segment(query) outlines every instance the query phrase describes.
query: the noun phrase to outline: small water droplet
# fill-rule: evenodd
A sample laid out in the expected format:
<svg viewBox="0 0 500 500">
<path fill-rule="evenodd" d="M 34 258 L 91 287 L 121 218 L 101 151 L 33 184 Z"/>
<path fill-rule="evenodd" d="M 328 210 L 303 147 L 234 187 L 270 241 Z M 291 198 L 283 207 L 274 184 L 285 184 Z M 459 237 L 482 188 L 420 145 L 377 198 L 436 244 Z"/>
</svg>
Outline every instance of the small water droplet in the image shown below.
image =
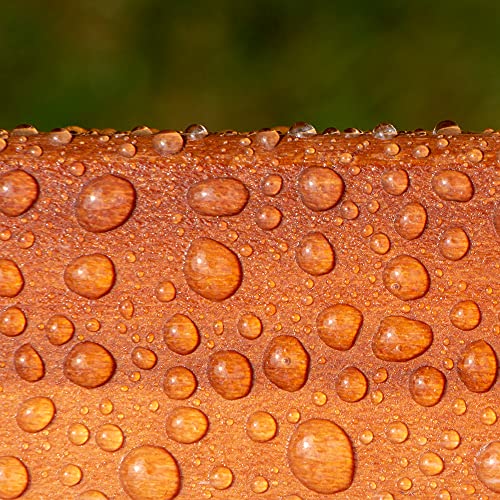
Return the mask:
<svg viewBox="0 0 500 500">
<path fill-rule="evenodd" d="M 265 352 L 263 362 L 265 375 L 271 382 L 281 389 L 291 392 L 296 391 L 303 387 L 307 380 L 309 369 L 309 356 L 303 345 L 297 338 L 286 335 L 274 337 L 269 343 Z"/>
<path fill-rule="evenodd" d="M 436 194 L 442 199 L 446 201 L 468 202 L 474 194 L 474 187 L 468 175 L 462 172 L 455 170 L 443 170 L 435 174 L 432 180 L 432 187 Z"/>
<path fill-rule="evenodd" d="M 135 145 L 128 142 L 121 144 L 118 149 L 118 153 L 122 156 L 126 158 L 131 158 L 135 156 L 137 152 L 137 149 Z"/>
<path fill-rule="evenodd" d="M 191 370 L 182 366 L 175 366 L 167 370 L 163 384 L 163 388 L 168 397 L 175 400 L 183 400 L 189 398 L 195 391 L 197 387 L 197 381 L 195 376 Z"/>
<path fill-rule="evenodd" d="M 254 340 L 260 336 L 262 332 L 262 324 L 259 318 L 253 314 L 248 313 L 241 316 L 238 322 L 237 328 L 241 336 L 250 340 Z"/>
<path fill-rule="evenodd" d="M 232 400 L 241 398 L 247 396 L 252 388 L 253 378 L 253 372 L 252 367 L 248 359 L 240 353 L 230 350 L 225 351 L 220 351 L 215 353 L 210 356 L 208 367 L 208 378 L 211 385 L 215 391 L 225 399 Z"/>
<path fill-rule="evenodd" d="M 482 412 L 480 417 L 483 424 L 491 426 L 492 425 L 496 423 L 497 419 L 497 415 L 495 411 L 490 407 L 486 407 Z"/>
<path fill-rule="evenodd" d="M 22 379 L 29 382 L 35 382 L 43 378 L 45 371 L 44 363 L 38 352 L 33 347 L 31 344 L 24 344 L 16 350 L 14 354 L 14 362 L 15 370 Z"/>
<path fill-rule="evenodd" d="M 68 429 L 68 438 L 71 443 L 75 445 L 80 446 L 84 444 L 88 441 L 90 434 L 89 429 L 83 424 L 79 423 L 75 423 L 70 425 Z"/>
<path fill-rule="evenodd" d="M 162 500 L 171 500 L 178 494 L 180 486 L 180 472 L 176 461 L 172 455 L 162 447 L 145 445 L 136 448 L 129 452 L 121 462 L 119 470 L 120 481 L 123 488 L 130 497 L 135 500 L 150 500 L 161 496 Z"/>
<path fill-rule="evenodd" d="M 255 144 L 260 146 L 267 150 L 271 150 L 275 148 L 279 142 L 280 138 L 279 133 L 275 130 L 264 130 L 258 132 L 255 136 Z"/>
<path fill-rule="evenodd" d="M 210 482 L 211 486 L 218 490 L 224 490 L 230 487 L 233 481 L 233 474 L 231 470 L 227 467 L 223 466 L 216 466 L 210 473 Z"/>
<path fill-rule="evenodd" d="M 141 347 L 137 347 L 132 351 L 132 355 L 131 355 L 134 365 L 141 369 L 146 370 L 150 370 L 156 365 L 157 361 L 157 357 L 155 353 L 151 350 L 146 348 Z"/>
<path fill-rule="evenodd" d="M 370 246 L 371 250 L 380 255 L 386 254 L 390 249 L 390 241 L 386 234 L 382 233 L 376 233 L 371 237 L 370 242 Z"/>
<path fill-rule="evenodd" d="M 274 438 L 277 432 L 277 422 L 271 414 L 263 411 L 258 411 L 252 414 L 251 414 L 246 423 L 246 431 L 248 436 L 255 442 L 267 442 Z"/>
<path fill-rule="evenodd" d="M 440 439 L 440 443 L 442 447 L 448 450 L 452 450 L 456 449 L 459 445 L 461 441 L 460 435 L 457 431 L 453 430 L 445 430 L 441 435 Z"/>
<path fill-rule="evenodd" d="M 234 216 L 241 212 L 247 204 L 249 197 L 249 192 L 245 185 L 237 179 L 228 177 L 226 178 L 213 178 L 201 181 L 191 186 L 188 191 L 187 196 L 187 201 L 190 207 L 196 212 L 201 215 L 208 216 Z"/>
<path fill-rule="evenodd" d="M 304 122 L 297 122 L 289 129 L 288 134 L 294 137 L 301 138 L 306 138 L 314 136 L 317 134 L 315 127 L 308 123 Z"/>
<path fill-rule="evenodd" d="M 395 228 L 399 235 L 408 240 L 413 240 L 421 236 L 425 228 L 427 220 L 427 213 L 425 208 L 418 202 L 411 202 L 403 207 L 396 217 L 394 222 Z"/>
<path fill-rule="evenodd" d="M 335 264 L 335 256 L 333 248 L 331 244 L 328 240 L 325 235 L 319 232 L 314 232 L 306 235 L 300 241 L 296 251 L 296 259 L 299 266 L 302 270 L 314 276 L 319 276 L 329 273 L 333 268 Z"/>
<path fill-rule="evenodd" d="M 208 131 L 204 125 L 198 124 L 192 124 L 185 128 L 184 134 L 187 140 L 193 141 L 202 139 L 208 135 Z"/>
<path fill-rule="evenodd" d="M 50 143 L 56 146 L 69 144 L 72 140 L 73 136 L 70 131 L 64 128 L 59 128 L 51 131 L 48 135 Z"/>
<path fill-rule="evenodd" d="M 450 319 L 453 325 L 461 330 L 468 331 L 474 329 L 480 324 L 481 318 L 481 312 L 478 305 L 473 300 L 465 300 L 459 302 L 454 305 L 450 312 Z"/>
<path fill-rule="evenodd" d="M 398 132 L 395 126 L 389 123 L 379 123 L 373 130 L 373 136 L 378 139 L 383 140 L 391 139 L 398 135 Z"/>
<path fill-rule="evenodd" d="M 430 407 L 435 405 L 440 401 L 445 389 L 446 383 L 446 377 L 441 371 L 431 366 L 423 366 L 416 369 L 412 374 L 410 378 L 409 385 L 411 395 L 415 402 L 425 407 Z"/>
<path fill-rule="evenodd" d="M 331 348 L 344 351 L 349 349 L 353 346 L 362 324 L 363 316 L 361 312 L 356 308 L 350 305 L 344 304 L 337 304 L 329 307 L 320 312 L 316 320 L 316 325 L 319 337 Z"/>
<path fill-rule="evenodd" d="M 23 402 L 18 409 L 16 415 L 16 420 L 18 425 L 23 431 L 31 433 L 39 432 L 48 426 L 54 417 L 56 409 L 52 400 L 46 397 L 33 397 Z"/>
<path fill-rule="evenodd" d="M 464 414 L 467 410 L 467 405 L 465 401 L 461 398 L 457 398 L 453 403 L 452 408 L 453 413 L 458 416 L 460 416 Z"/>
<path fill-rule="evenodd" d="M 24 278 L 19 268 L 15 262 L 9 259 L 0 258 L 0 296 L 5 297 L 12 298 L 18 295 L 24 287 Z"/>
<path fill-rule="evenodd" d="M 483 340 L 479 340 L 469 344 L 461 355 L 457 365 L 459 377 L 469 390 L 473 392 L 485 392 L 489 390 L 495 382 L 497 375 L 497 361 L 495 352 L 491 346 Z"/>
<path fill-rule="evenodd" d="M 344 191 L 344 183 L 341 177 L 330 168 L 320 167 L 309 167 L 302 171 L 298 180 L 298 191 L 305 206 L 314 211 L 324 211 L 329 209 L 336 205 L 340 199 Z"/>
<path fill-rule="evenodd" d="M 408 438 L 409 432 L 408 428 L 405 423 L 400 421 L 396 421 L 389 424 L 386 429 L 385 432 L 387 439 L 394 443 L 399 444 L 404 442 Z"/>
<path fill-rule="evenodd" d="M 421 262 L 413 257 L 406 255 L 399 255 L 386 264 L 383 274 L 383 281 L 387 290 L 401 300 L 411 300 L 421 298 L 427 293 L 430 283 L 428 272 Z"/>
<path fill-rule="evenodd" d="M 188 407 L 177 407 L 171 411 L 167 417 L 166 424 L 166 432 L 168 437 L 179 443 L 188 444 L 197 442 L 204 437 L 208 430 L 208 420 L 205 414 L 199 409 Z"/>
<path fill-rule="evenodd" d="M 366 377 L 358 368 L 351 366 L 342 370 L 337 377 L 335 384 L 336 391 L 339 397 L 344 401 L 352 403 L 362 400 L 367 393 L 368 383 Z"/>
<path fill-rule="evenodd" d="M 440 251 L 443 256 L 448 259 L 454 261 L 460 260 L 462 258 L 467 254 L 470 244 L 469 238 L 463 229 L 455 227 L 446 230 L 441 237 L 439 244 Z"/>
<path fill-rule="evenodd" d="M 48 321 L 46 326 L 47 328 L 47 336 L 50 343 L 54 345 L 61 345 L 69 341 L 73 336 L 75 329 L 73 323 L 66 317 L 62 315 L 53 315 Z"/>
<path fill-rule="evenodd" d="M 283 183 L 282 177 L 276 174 L 271 174 L 265 178 L 262 184 L 262 190 L 265 195 L 270 197 L 275 196 L 281 191 Z"/>
<path fill-rule="evenodd" d="M 61 483 L 65 486 L 71 487 L 77 485 L 82 479 L 83 474 L 81 469 L 77 466 L 73 464 L 68 464 L 62 468 L 60 472 L 59 478 Z"/>
<path fill-rule="evenodd" d="M 13 306 L 3 310 L 0 314 L 0 333 L 7 336 L 12 337 L 19 335 L 24 332 L 26 327 L 27 323 L 26 317 L 22 310 L 17 307 Z"/>
<path fill-rule="evenodd" d="M 278 227 L 281 222 L 282 218 L 282 214 L 280 210 L 275 207 L 271 205 L 265 205 L 258 210 L 256 216 L 256 222 L 259 227 L 264 230 L 272 230 Z"/>
<path fill-rule="evenodd" d="M 158 284 L 155 292 L 156 298 L 161 302 L 169 302 L 173 300 L 176 296 L 176 289 L 174 284 L 170 281 L 163 281 Z"/>
<path fill-rule="evenodd" d="M 436 135 L 441 135 L 452 136 L 461 134 L 461 129 L 455 121 L 449 120 L 444 120 L 439 122 L 438 122 L 434 128 L 433 133 Z"/>
<path fill-rule="evenodd" d="M 178 132 L 172 131 L 167 131 L 163 132 L 160 132 L 154 135 L 152 139 L 152 144 L 157 153 L 165 156 L 177 153 L 181 151 L 184 146 L 184 140 L 182 136 Z"/>
<path fill-rule="evenodd" d="M 27 231 L 27 232 L 22 233 L 18 238 L 17 242 L 20 248 L 25 249 L 27 249 L 32 247 L 35 241 L 35 236 L 31 231 Z"/>
<path fill-rule="evenodd" d="M 180 314 L 176 314 L 168 320 L 164 328 L 164 340 L 169 349 L 178 354 L 185 355 L 190 354 L 195 351 L 199 344 L 200 340 L 198 329 L 191 319 L 184 315 Z"/>
<path fill-rule="evenodd" d="M 122 447 L 124 440 L 124 436 L 122 431 L 120 427 L 116 425 L 107 423 L 103 425 L 97 430 L 95 438 L 97 444 L 101 449 L 105 451 L 112 452 L 116 451 Z"/>
</svg>

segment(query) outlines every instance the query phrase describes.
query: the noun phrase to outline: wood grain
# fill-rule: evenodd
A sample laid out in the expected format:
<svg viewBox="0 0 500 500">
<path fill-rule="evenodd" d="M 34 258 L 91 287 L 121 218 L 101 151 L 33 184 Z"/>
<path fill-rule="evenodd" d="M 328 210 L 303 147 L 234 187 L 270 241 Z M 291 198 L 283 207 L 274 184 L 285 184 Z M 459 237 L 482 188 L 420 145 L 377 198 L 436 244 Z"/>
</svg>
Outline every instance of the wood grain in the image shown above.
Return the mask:
<svg viewBox="0 0 500 500">
<path fill-rule="evenodd" d="M 452 123 L 444 123 L 433 132 L 398 133 L 386 124 L 368 133 L 330 129 L 320 134 L 306 124 L 257 132 L 208 134 L 202 126 L 191 126 L 183 133 L 139 127 L 130 133 L 72 127 L 43 134 L 26 125 L 0 135 L 0 498 L 55 499 L 313 499 L 470 498 L 500 498 L 500 462 L 498 361 L 500 326 L 500 133 L 488 130 L 480 134 L 463 133 Z"/>
</svg>

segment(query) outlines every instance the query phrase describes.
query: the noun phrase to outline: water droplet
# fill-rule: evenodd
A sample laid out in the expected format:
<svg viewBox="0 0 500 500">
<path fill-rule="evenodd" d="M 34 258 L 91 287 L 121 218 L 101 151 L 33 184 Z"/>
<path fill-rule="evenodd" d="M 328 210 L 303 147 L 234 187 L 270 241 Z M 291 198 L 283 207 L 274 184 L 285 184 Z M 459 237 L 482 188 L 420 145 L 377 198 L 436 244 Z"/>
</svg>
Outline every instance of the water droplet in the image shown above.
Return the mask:
<svg viewBox="0 0 500 500">
<path fill-rule="evenodd" d="M 445 389 L 446 383 L 446 377 L 441 371 L 431 366 L 421 366 L 414 371 L 410 377 L 409 386 L 410 392 L 413 400 L 422 406 L 429 407 L 436 405 L 441 399 Z"/>
<path fill-rule="evenodd" d="M 421 144 L 420 144 L 413 149 L 412 154 L 415 158 L 425 158 L 429 156 L 430 152 L 430 150 L 428 146 Z"/>
<path fill-rule="evenodd" d="M 34 204 L 38 197 L 39 191 L 37 182 L 33 176 L 22 170 L 13 170 L 0 175 L 0 212 L 10 217 L 18 216 L 24 213 Z"/>
<path fill-rule="evenodd" d="M 486 407 L 481 414 L 481 422 L 486 425 L 492 425 L 496 423 L 497 419 L 497 415 L 494 410 L 490 407 Z"/>
<path fill-rule="evenodd" d="M 120 314 L 123 318 L 128 320 L 132 319 L 134 312 L 134 306 L 133 302 L 129 299 L 127 299 L 119 303 L 119 310 Z"/>
<path fill-rule="evenodd" d="M 373 136 L 378 139 L 383 140 L 391 139 L 397 136 L 398 132 L 395 126 L 389 123 L 379 123 L 373 130 Z"/>
<path fill-rule="evenodd" d="M 350 305 L 344 304 L 338 304 L 328 307 L 320 312 L 316 320 L 316 325 L 319 337 L 331 348 L 344 351 L 349 349 L 353 346 L 363 321 L 363 315 L 358 309 Z"/>
<path fill-rule="evenodd" d="M 380 255 L 386 254 L 390 249 L 390 241 L 386 234 L 382 233 L 375 233 L 371 238 L 370 242 L 370 246 L 371 250 Z"/>
<path fill-rule="evenodd" d="M 424 475 L 428 476 L 432 476 L 440 474 L 444 468 L 444 463 L 440 456 L 433 452 L 425 452 L 420 456 L 419 461 L 419 468 Z"/>
<path fill-rule="evenodd" d="M 88 231 L 100 233 L 111 230 L 125 223 L 135 206 L 136 194 L 133 185 L 126 179 L 111 174 L 107 174 L 92 180 L 84 186 L 79 195 L 76 204 L 76 216 L 78 223 Z"/>
<path fill-rule="evenodd" d="M 75 445 L 80 446 L 84 444 L 88 441 L 90 433 L 88 428 L 84 424 L 78 423 L 74 423 L 69 427 L 68 432 L 68 438 L 71 443 Z"/>
<path fill-rule="evenodd" d="M 378 369 L 377 370 L 373 377 L 373 381 L 377 384 L 385 383 L 388 378 L 388 373 L 386 368 L 382 367 Z"/>
<path fill-rule="evenodd" d="M 323 494 L 331 494 L 346 490 L 352 483 L 354 471 L 354 457 L 351 442 L 345 432 L 332 421 L 323 419 L 311 419 L 299 425 L 290 440 L 288 448 L 288 460 L 292 472 L 299 481 L 312 491 Z"/>
<path fill-rule="evenodd" d="M 185 355 L 190 354 L 195 351 L 199 344 L 200 340 L 198 329 L 191 319 L 184 315 L 180 314 L 176 314 L 168 320 L 164 328 L 164 340 L 170 350 L 178 354 Z"/>
<path fill-rule="evenodd" d="M 184 133 L 187 140 L 191 140 L 193 141 L 202 139 L 208 135 L 208 131 L 205 126 L 204 126 L 200 124 L 192 124 L 187 127 L 186 128 Z"/>
<path fill-rule="evenodd" d="M 496 380 L 497 372 L 497 361 L 495 352 L 491 346 L 483 340 L 479 340 L 469 344 L 462 354 L 457 365 L 459 377 L 469 390 L 473 392 L 484 392 L 488 391 Z"/>
<path fill-rule="evenodd" d="M 469 249 L 470 243 L 468 236 L 462 228 L 450 228 L 443 233 L 439 243 L 440 253 L 446 258 L 454 261 L 459 260 L 465 256 Z"/>
<path fill-rule="evenodd" d="M 304 122 L 296 122 L 290 128 L 288 132 L 289 135 L 299 138 L 304 138 L 311 137 L 317 134 L 315 127 L 308 123 Z"/>
<path fill-rule="evenodd" d="M 16 263 L 8 259 L 0 259 L 0 296 L 12 298 L 18 295 L 24 287 L 24 279 L 22 274 Z"/>
<path fill-rule="evenodd" d="M 100 254 L 93 254 L 79 257 L 72 261 L 65 269 L 64 278 L 66 284 L 70 290 L 83 297 L 90 299 L 97 299 L 108 293 L 111 289 L 115 281 L 115 269 L 113 263 L 107 256 Z"/>
<path fill-rule="evenodd" d="M 64 128 L 59 128 L 53 130 L 48 134 L 49 142 L 56 146 L 69 144 L 72 140 L 73 136 L 70 131 Z"/>
<path fill-rule="evenodd" d="M 233 476 L 232 472 L 228 467 L 222 466 L 216 466 L 211 470 L 210 475 L 210 482 L 211 486 L 218 490 L 224 490 L 230 487 L 233 481 Z"/>
<path fill-rule="evenodd" d="M 346 219 L 347 220 L 353 220 L 357 218 L 359 214 L 359 209 L 357 205 L 353 202 L 350 200 L 346 200 L 340 205 L 340 209 L 339 210 L 342 218 Z"/>
<path fill-rule="evenodd" d="M 161 498 L 163 500 L 170 500 L 174 498 L 179 491 L 180 485 L 180 474 L 178 466 L 173 456 L 164 448 L 146 445 L 135 448 L 127 454 L 121 463 L 119 471 L 121 484 L 126 493 L 134 500 L 149 500 Z"/>
<path fill-rule="evenodd" d="M 404 478 L 399 479 L 397 483 L 398 487 L 401 491 L 409 491 L 412 487 L 413 485 L 412 480 L 406 477 L 402 477 Z"/>
<path fill-rule="evenodd" d="M 323 234 L 318 232 L 314 232 L 308 234 L 303 237 L 298 246 L 296 252 L 296 259 L 299 266 L 302 270 L 314 276 L 319 276 L 329 273 L 333 268 L 335 264 L 335 256 L 333 248 L 331 244 Z"/>
<path fill-rule="evenodd" d="M 39 432 L 48 426 L 54 417 L 55 413 L 55 406 L 51 399 L 44 397 L 33 397 L 23 402 L 18 409 L 16 416 L 16 420 L 18 425 L 23 431 L 31 433 Z"/>
<path fill-rule="evenodd" d="M 73 464 L 68 464 L 61 469 L 60 474 L 60 482 L 65 486 L 71 487 L 77 485 L 81 480 L 83 475 L 81 469 L 77 466 Z"/>
<path fill-rule="evenodd" d="M 466 300 L 458 302 L 454 305 L 450 312 L 450 319 L 453 325 L 461 330 L 468 331 L 477 327 L 481 320 L 481 313 L 478 305 L 473 300 Z"/>
<path fill-rule="evenodd" d="M 259 318 L 253 314 L 248 313 L 241 316 L 238 322 L 237 328 L 241 336 L 250 340 L 254 340 L 260 336 L 262 332 L 262 324 Z"/>
<path fill-rule="evenodd" d="M 406 424 L 400 421 L 396 421 L 389 424 L 387 427 L 385 432 L 387 439 L 394 443 L 399 444 L 404 442 L 408 437 L 409 432 Z"/>
<path fill-rule="evenodd" d="M 33 125 L 27 124 L 22 124 L 18 125 L 12 130 L 11 135 L 14 136 L 27 137 L 31 136 L 36 135 L 39 133 L 37 129 Z"/>
<path fill-rule="evenodd" d="M 271 414 L 263 411 L 257 411 L 248 418 L 246 425 L 246 431 L 251 440 L 258 442 L 267 442 L 274 438 L 277 432 L 277 422 Z"/>
<path fill-rule="evenodd" d="M 98 490 L 97 490 L 91 489 L 93 490 L 89 490 L 85 491 L 79 495 L 78 494 L 77 500 L 109 500 L 108 497 Z"/>
<path fill-rule="evenodd" d="M 433 133 L 436 135 L 441 135 L 452 136 L 461 134 L 461 129 L 455 121 L 449 120 L 444 120 L 439 122 L 438 122 L 434 128 Z"/>
<path fill-rule="evenodd" d="M 404 193 L 408 188 L 409 183 L 409 179 L 408 175 L 406 171 L 402 169 L 397 169 L 384 172 L 381 177 L 381 181 L 383 189 L 389 194 L 394 196 L 398 196 Z"/>
<path fill-rule="evenodd" d="M 272 150 L 279 143 L 280 137 L 279 133 L 275 130 L 265 130 L 258 132 L 255 136 L 255 144 L 260 146 L 267 150 Z"/>
<path fill-rule="evenodd" d="M 458 416 L 462 415 L 466 412 L 467 408 L 466 402 L 462 398 L 458 398 L 453 402 L 452 409 L 453 413 Z"/>
<path fill-rule="evenodd" d="M 269 487 L 269 483 L 266 478 L 262 476 L 258 476 L 252 481 L 251 486 L 251 488 L 254 493 L 258 494 L 263 493 L 267 491 Z"/>
<path fill-rule="evenodd" d="M 242 276 L 241 266 L 237 256 L 232 251 L 222 244 L 214 240 L 207 238 L 201 238 L 192 242 L 187 252 L 184 267 L 184 272 L 187 283 L 191 289 L 200 295 L 210 300 L 217 301 L 221 301 L 228 298 L 236 292 L 240 285 Z"/>
<path fill-rule="evenodd" d="M 281 222 L 282 218 L 282 214 L 280 210 L 275 207 L 271 205 L 265 205 L 258 210 L 256 216 L 256 222 L 259 227 L 264 230 L 272 230 L 279 226 Z"/>
<path fill-rule="evenodd" d="M 50 343 L 54 345 L 61 345 L 69 341 L 73 336 L 75 329 L 73 323 L 66 317 L 62 315 L 53 315 L 48 321 L 46 326 L 47 328 L 47 336 Z"/>
<path fill-rule="evenodd" d="M 291 392 L 296 391 L 303 387 L 307 380 L 309 369 L 309 355 L 300 341 L 292 336 L 284 335 L 273 338 L 269 343 L 265 353 L 263 362 L 265 375 L 271 382 L 281 389 Z"/>
<path fill-rule="evenodd" d="M 324 392 L 320 391 L 317 391 L 313 393 L 313 398 L 312 396 L 313 403 L 317 406 L 324 406 L 328 400 L 327 396 Z"/>
<path fill-rule="evenodd" d="M 27 232 L 22 233 L 18 238 L 17 242 L 20 248 L 25 249 L 27 249 L 32 247 L 35 241 L 35 236 L 31 231 L 27 231 Z"/>
<path fill-rule="evenodd" d="M 225 399 L 232 400 L 241 398 L 247 396 L 251 389 L 253 381 L 253 374 L 252 367 L 248 359 L 240 353 L 230 350 L 216 352 L 210 357 L 208 367 L 208 375 L 209 381 L 214 390 Z"/>
<path fill-rule="evenodd" d="M 298 188 L 302 201 L 308 208 L 314 211 L 324 211 L 329 209 L 336 205 L 340 199 L 344 191 L 344 183 L 341 177 L 330 168 L 320 167 L 309 167 L 302 171 L 298 180 Z"/>
<path fill-rule="evenodd" d="M 167 417 L 166 424 L 166 430 L 168 437 L 179 443 L 188 444 L 197 442 L 203 438 L 207 432 L 208 428 L 208 420 L 205 414 L 201 411 L 195 408 L 187 407 L 177 407 L 171 411 Z"/>
<path fill-rule="evenodd" d="M 33 347 L 31 344 L 24 344 L 15 351 L 14 356 L 14 360 L 15 370 L 22 379 L 31 382 L 35 382 L 44 377 L 45 370 L 43 361 L 39 354 Z"/>
<path fill-rule="evenodd" d="M 190 187 L 187 194 L 187 200 L 190 207 L 196 212 L 201 215 L 208 216 L 231 216 L 236 215 L 241 212 L 248 202 L 249 196 L 249 191 L 242 182 L 237 179 L 231 178 L 212 178 L 196 183 Z"/>
<path fill-rule="evenodd" d="M 445 430 L 442 434 L 440 439 L 440 443 L 442 447 L 448 450 L 452 450 L 456 449 L 459 445 L 461 440 L 460 435 L 454 430 Z"/>
<path fill-rule="evenodd" d="M 403 207 L 396 217 L 395 222 L 394 222 L 396 231 L 404 238 L 408 240 L 412 240 L 418 238 L 423 233 L 427 220 L 427 213 L 425 208 L 418 202 L 412 202 Z"/>
<path fill-rule="evenodd" d="M 340 372 L 336 379 L 335 388 L 338 395 L 342 400 L 350 403 L 360 401 L 366 394 L 368 386 L 367 380 L 364 374 L 360 370 L 352 366 L 344 369 Z"/>
<path fill-rule="evenodd" d="M 265 178 L 262 184 L 262 190 L 265 195 L 270 197 L 275 196 L 281 191 L 283 183 L 282 177 L 276 174 L 271 174 Z"/>
<path fill-rule="evenodd" d="M 468 175 L 462 172 L 454 170 L 442 170 L 432 177 L 432 186 L 436 194 L 442 199 L 448 201 L 468 202 L 474 194 L 474 187 Z"/>
<path fill-rule="evenodd" d="M 197 387 L 197 381 L 195 376 L 191 370 L 182 366 L 175 366 L 167 370 L 164 381 L 163 388 L 168 397 L 175 400 L 183 400 L 189 398 L 195 391 Z"/>
<path fill-rule="evenodd" d="M 155 366 L 157 361 L 157 357 L 155 353 L 151 350 L 146 348 L 140 347 L 136 347 L 132 352 L 132 360 L 135 365 L 139 368 L 145 370 L 150 370 Z"/>
<path fill-rule="evenodd" d="M 24 464 L 17 458 L 13 456 L 0 456 L 0 497 L 6 499 L 12 499 L 20 497 L 27 488 L 28 487 L 29 477 L 28 471 Z"/>
<path fill-rule="evenodd" d="M 373 440 L 374 436 L 372 431 L 368 430 L 364 430 L 360 435 L 360 437 L 359 438 L 362 444 L 366 445 L 370 444 Z"/>
<path fill-rule="evenodd" d="M 122 144 L 121 144 L 118 149 L 118 153 L 122 156 L 126 158 L 130 158 L 134 157 L 137 151 L 137 149 L 135 145 L 127 142 Z"/>
<path fill-rule="evenodd" d="M 108 381 L 112 376 L 115 370 L 116 365 L 113 357 L 109 351 L 102 346 L 96 343 L 87 341 L 78 344 L 73 347 L 67 356 L 64 362 L 64 374 L 69 380 L 77 385 L 88 388 L 94 388 L 102 385 Z"/>
<path fill-rule="evenodd" d="M 163 281 L 158 284 L 155 292 L 157 299 L 161 302 L 169 302 L 173 300 L 176 296 L 176 289 L 173 283 L 169 281 Z"/>
<path fill-rule="evenodd" d="M 26 317 L 22 310 L 17 307 L 13 306 L 8 308 L 4 310 L 0 313 L 0 333 L 7 336 L 12 337 L 19 335 L 25 330 L 27 322 Z"/>
<path fill-rule="evenodd" d="M 95 438 L 97 444 L 101 449 L 105 451 L 112 452 L 116 451 L 121 448 L 124 441 L 124 436 L 121 428 L 113 424 L 108 424 L 103 425 L 97 430 Z"/>
<path fill-rule="evenodd" d="M 401 300 L 411 300 L 423 297 L 429 289 L 430 281 L 428 273 L 426 269 L 420 261 L 408 255 L 399 255 L 386 264 L 383 274 L 383 281 L 387 290 Z"/>
<path fill-rule="evenodd" d="M 68 170 L 70 174 L 76 177 L 80 177 L 81 176 L 85 173 L 86 169 L 85 165 L 83 163 L 79 162 L 74 162 L 69 166 Z"/>
<path fill-rule="evenodd" d="M 500 493 L 500 441 L 494 441 L 482 447 L 476 456 L 475 461 L 475 468 L 477 476 L 482 483 L 493 492 Z"/>
<path fill-rule="evenodd" d="M 396 362 L 407 361 L 419 356 L 425 352 L 430 346 L 433 340 L 433 334 L 429 325 L 423 322 L 406 318 L 402 316 L 387 316 L 381 322 L 379 328 L 373 339 L 372 346 L 373 351 L 376 357 L 383 360 Z"/>
<path fill-rule="evenodd" d="M 166 131 L 155 134 L 152 139 L 152 144 L 154 149 L 160 154 L 164 156 L 175 154 L 181 151 L 184 145 L 184 141 L 182 136 L 178 132 L 172 131 Z"/>
</svg>

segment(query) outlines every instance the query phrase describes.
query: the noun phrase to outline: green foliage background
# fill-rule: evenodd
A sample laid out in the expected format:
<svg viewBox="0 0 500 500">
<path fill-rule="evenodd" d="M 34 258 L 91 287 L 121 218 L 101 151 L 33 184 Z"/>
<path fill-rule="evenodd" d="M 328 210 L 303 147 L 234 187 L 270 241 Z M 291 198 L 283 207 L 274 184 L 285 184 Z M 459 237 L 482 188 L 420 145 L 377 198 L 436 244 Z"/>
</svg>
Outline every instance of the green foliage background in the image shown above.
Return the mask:
<svg viewBox="0 0 500 500">
<path fill-rule="evenodd" d="M 193 122 L 203 123 L 212 130 L 233 128 L 243 130 L 289 124 L 301 120 L 313 123 L 320 130 L 328 126 L 370 129 L 382 120 L 394 123 L 399 129 L 430 128 L 441 119 L 456 119 L 468 131 L 500 126 L 500 2 L 480 0 L 430 1 L 321 1 L 223 0 L 214 2 L 139 0 L 22 1 L 0 0 L 0 128 L 11 128 L 20 123 L 31 123 L 43 130 L 73 124 L 89 127 L 112 127 L 125 130 L 143 123 L 152 127 L 181 129 Z"/>
</svg>

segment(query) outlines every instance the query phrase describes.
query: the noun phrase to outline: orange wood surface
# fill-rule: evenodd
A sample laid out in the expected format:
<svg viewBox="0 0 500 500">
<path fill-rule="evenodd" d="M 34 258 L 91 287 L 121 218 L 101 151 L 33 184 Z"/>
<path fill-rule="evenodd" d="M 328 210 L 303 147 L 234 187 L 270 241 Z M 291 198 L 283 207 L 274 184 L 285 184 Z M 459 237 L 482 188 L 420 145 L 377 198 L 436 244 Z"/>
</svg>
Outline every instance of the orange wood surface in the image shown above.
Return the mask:
<svg viewBox="0 0 500 500">
<path fill-rule="evenodd" d="M 70 128 L 43 134 L 26 125 L 0 135 L 0 499 L 217 499 L 396 499 L 406 497 L 440 499 L 500 499 L 500 393 L 497 378 L 500 329 L 500 134 L 491 130 L 468 135 L 449 123 L 432 132 L 399 133 L 383 124 L 371 133 L 327 131 L 321 135 L 303 123 L 287 129 L 209 134 L 198 125 L 179 133 L 138 128 L 128 133 Z"/>
</svg>

